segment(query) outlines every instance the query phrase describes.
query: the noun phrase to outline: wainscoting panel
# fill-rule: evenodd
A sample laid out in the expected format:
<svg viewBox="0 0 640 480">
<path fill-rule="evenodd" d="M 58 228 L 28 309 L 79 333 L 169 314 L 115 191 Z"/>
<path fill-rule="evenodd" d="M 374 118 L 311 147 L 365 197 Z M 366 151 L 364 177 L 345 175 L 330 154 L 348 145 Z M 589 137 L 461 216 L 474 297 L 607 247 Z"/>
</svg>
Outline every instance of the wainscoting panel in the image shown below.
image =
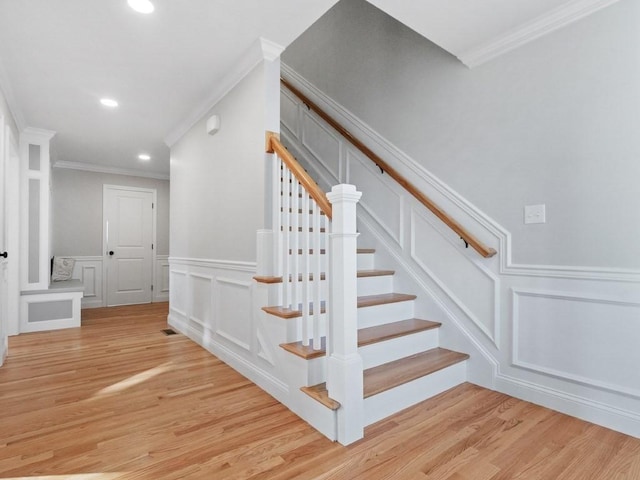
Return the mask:
<svg viewBox="0 0 640 480">
<path fill-rule="evenodd" d="M 156 255 L 155 275 L 154 288 L 153 301 L 158 302 L 169 301 L 169 287 L 170 283 L 169 278 L 169 263 L 167 255 Z"/>
<path fill-rule="evenodd" d="M 621 392 L 640 398 L 640 350 L 637 343 L 640 338 L 640 304 L 621 299 L 592 297 L 577 293 L 545 292 L 513 289 L 514 324 L 513 359 L 514 365 L 607 390 Z"/>
<path fill-rule="evenodd" d="M 215 328 L 213 321 L 212 309 L 213 295 L 213 276 L 191 273 L 189 276 L 190 287 L 189 291 L 190 305 L 190 310 L 189 319 L 205 328 Z"/>
<path fill-rule="evenodd" d="M 451 231 L 440 225 L 439 220 L 412 210 L 410 224 L 411 237 L 410 242 L 411 257 L 421 268 L 458 306 L 475 325 L 497 346 L 498 342 L 497 336 L 499 331 L 499 312 L 497 278 L 492 272 L 472 257 L 460 254 L 457 237 Z"/>
<path fill-rule="evenodd" d="M 280 108 L 281 114 L 281 121 L 283 124 L 297 135 L 297 131 L 298 121 L 298 104 L 294 97 L 288 92 L 282 92 L 281 99 L 281 104 Z"/>
<path fill-rule="evenodd" d="M 323 164 L 329 171 L 334 178 L 339 179 L 340 177 L 339 172 L 341 171 L 340 158 L 340 141 L 336 135 L 318 121 L 309 111 L 302 113 L 302 143 L 315 157 L 323 159 Z"/>
<path fill-rule="evenodd" d="M 243 281 L 221 277 L 216 278 L 215 294 L 216 302 L 216 316 L 219 320 L 217 327 L 216 333 L 243 349 L 247 351 L 251 350 L 252 334 L 254 327 L 252 319 L 251 282 Z"/>
<path fill-rule="evenodd" d="M 84 294 L 81 304 L 82 308 L 94 308 L 104 306 L 102 282 L 103 276 L 102 270 L 103 266 L 103 261 L 102 257 L 96 256 L 77 256 L 69 258 L 74 258 L 76 262 L 71 278 L 78 279 L 83 283 L 84 289 Z"/>
<path fill-rule="evenodd" d="M 361 154 L 352 148 L 347 146 L 347 183 L 354 184 L 363 194 L 359 204 L 368 211 L 385 230 L 388 235 L 399 245 L 403 245 L 403 199 L 399 190 L 387 182 L 380 170 Z"/>
<path fill-rule="evenodd" d="M 177 269 L 171 268 L 170 273 L 170 280 L 172 287 L 170 293 L 170 312 L 179 314 L 185 320 L 188 316 L 187 310 L 189 289 L 187 287 L 188 278 L 187 275 L 187 271 L 182 269 L 183 268 Z"/>
</svg>

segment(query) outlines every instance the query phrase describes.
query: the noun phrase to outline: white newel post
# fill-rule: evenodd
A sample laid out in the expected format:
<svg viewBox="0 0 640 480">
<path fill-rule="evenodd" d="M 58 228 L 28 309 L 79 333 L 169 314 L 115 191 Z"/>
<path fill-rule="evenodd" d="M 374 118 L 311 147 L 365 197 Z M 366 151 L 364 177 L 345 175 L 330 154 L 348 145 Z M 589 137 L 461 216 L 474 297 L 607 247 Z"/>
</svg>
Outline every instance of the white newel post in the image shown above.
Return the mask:
<svg viewBox="0 0 640 480">
<path fill-rule="evenodd" d="M 352 185 L 342 184 L 333 187 L 327 197 L 332 205 L 332 230 L 330 236 L 330 273 L 329 332 L 327 386 L 330 397 L 340 402 L 341 406 L 338 410 L 338 441 L 345 446 L 363 437 L 364 424 L 363 399 L 363 362 L 358 352 L 357 341 L 357 251 L 356 206 L 362 194 Z"/>
</svg>

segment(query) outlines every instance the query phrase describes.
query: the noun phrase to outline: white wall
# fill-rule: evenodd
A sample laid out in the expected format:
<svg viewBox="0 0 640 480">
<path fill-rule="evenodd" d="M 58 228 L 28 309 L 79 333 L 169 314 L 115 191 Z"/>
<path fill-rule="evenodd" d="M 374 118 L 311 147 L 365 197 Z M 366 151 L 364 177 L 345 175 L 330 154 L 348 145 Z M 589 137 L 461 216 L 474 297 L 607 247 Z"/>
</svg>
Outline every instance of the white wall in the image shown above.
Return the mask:
<svg viewBox="0 0 640 480">
<path fill-rule="evenodd" d="M 242 80 L 178 141 L 171 151 L 171 257 L 202 258 L 241 261 L 256 261 L 256 230 L 263 227 L 264 180 L 265 170 L 264 145 L 265 126 L 264 119 L 265 100 L 264 69 L 261 64 Z M 208 135 L 205 130 L 206 121 L 213 113 L 221 117 L 221 128 L 214 136 Z"/>
<path fill-rule="evenodd" d="M 581 266 L 640 269 L 640 209 L 630 207 L 637 204 L 640 140 L 640 43 L 637 39 L 637 26 L 640 22 L 640 4 L 632 0 L 623 0 L 595 14 L 470 71 L 449 54 L 362 0 L 341 1 L 288 48 L 283 55 L 284 62 L 486 213 L 512 233 L 514 244 L 514 262 L 524 264 Z M 547 223 L 543 225 L 523 225 L 523 206 L 540 203 L 547 204 Z"/>
<path fill-rule="evenodd" d="M 145 188 L 157 189 L 157 254 L 169 255 L 169 181 L 138 177 L 57 168 L 52 169 L 52 240 L 52 254 L 63 256 L 102 256 L 103 184 Z"/>
</svg>

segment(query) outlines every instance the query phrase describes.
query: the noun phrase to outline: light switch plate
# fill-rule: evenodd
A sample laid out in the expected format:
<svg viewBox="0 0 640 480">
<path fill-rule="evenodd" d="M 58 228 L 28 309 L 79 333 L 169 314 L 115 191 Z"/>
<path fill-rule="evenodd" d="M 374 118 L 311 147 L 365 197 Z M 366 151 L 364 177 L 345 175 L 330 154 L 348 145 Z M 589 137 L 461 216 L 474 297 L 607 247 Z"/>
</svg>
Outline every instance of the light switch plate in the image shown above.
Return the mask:
<svg viewBox="0 0 640 480">
<path fill-rule="evenodd" d="M 539 205 L 532 205 L 524 207 L 524 223 L 527 224 L 542 223 L 546 223 L 546 211 L 545 204 L 541 204 Z"/>
</svg>

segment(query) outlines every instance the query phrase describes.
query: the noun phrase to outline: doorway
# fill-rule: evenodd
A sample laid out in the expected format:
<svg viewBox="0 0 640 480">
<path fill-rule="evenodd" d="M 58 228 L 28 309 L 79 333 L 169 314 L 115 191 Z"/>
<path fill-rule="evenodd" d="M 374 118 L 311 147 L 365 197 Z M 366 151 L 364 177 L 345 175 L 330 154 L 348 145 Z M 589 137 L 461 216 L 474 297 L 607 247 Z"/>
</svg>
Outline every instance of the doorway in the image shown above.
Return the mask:
<svg viewBox="0 0 640 480">
<path fill-rule="evenodd" d="M 155 258 L 156 228 L 156 190 L 112 185 L 103 185 L 103 274 L 104 296 L 107 306 L 152 303 Z"/>
</svg>

